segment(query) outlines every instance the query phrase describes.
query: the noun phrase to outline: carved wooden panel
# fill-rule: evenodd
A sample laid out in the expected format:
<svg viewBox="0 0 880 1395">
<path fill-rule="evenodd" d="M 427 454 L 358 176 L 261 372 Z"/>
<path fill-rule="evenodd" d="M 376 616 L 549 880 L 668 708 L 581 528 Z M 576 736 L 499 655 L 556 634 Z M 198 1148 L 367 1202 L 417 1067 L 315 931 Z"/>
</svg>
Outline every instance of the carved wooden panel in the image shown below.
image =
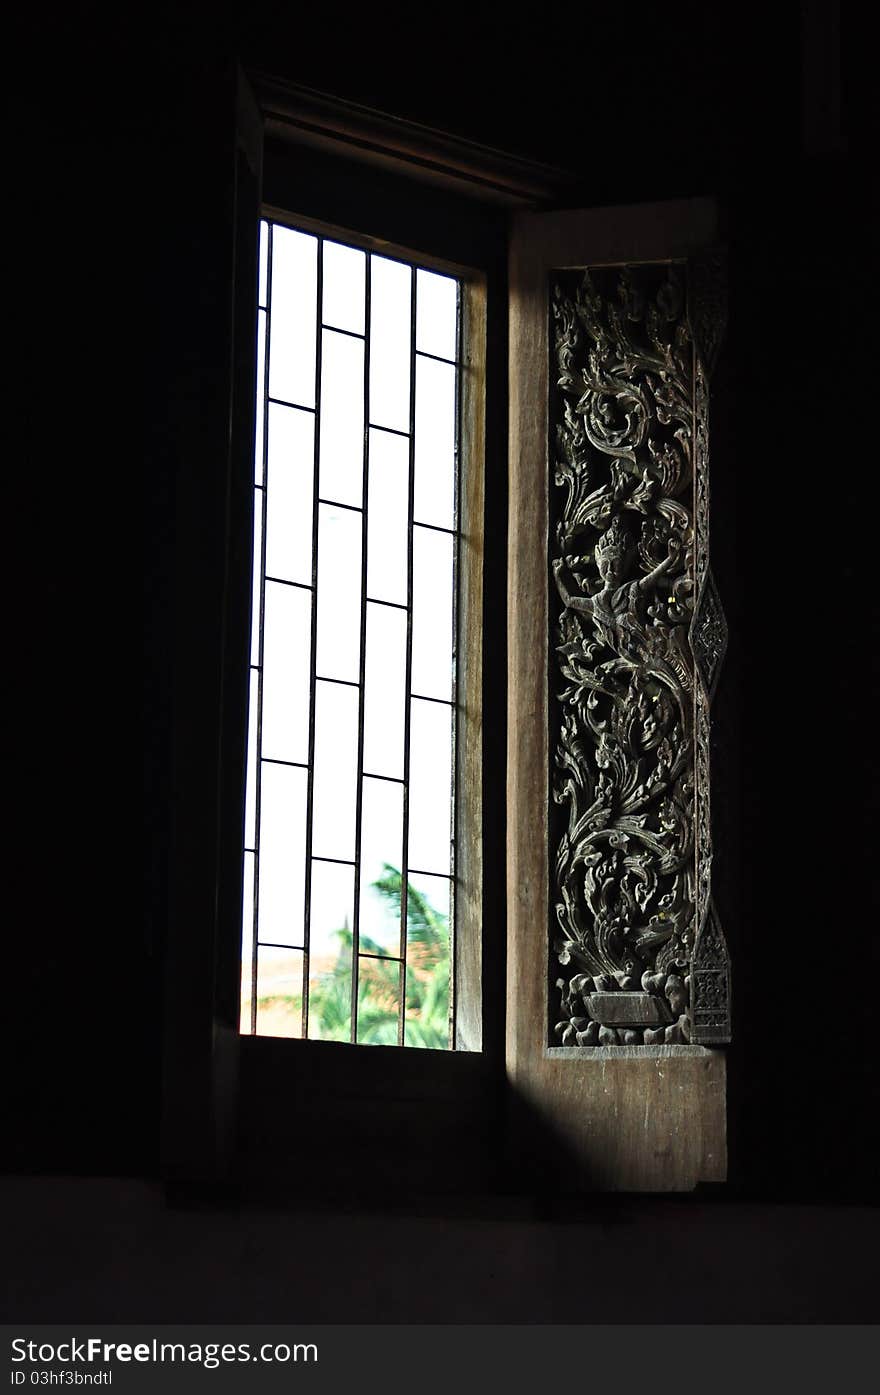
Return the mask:
<svg viewBox="0 0 880 1395">
<path fill-rule="evenodd" d="M 551 598 L 551 824 L 555 866 L 551 874 L 551 1041 L 567 1047 L 721 1043 L 730 1038 L 730 972 L 725 940 L 711 898 L 710 707 L 726 645 L 726 623 L 709 565 L 709 380 L 724 329 L 724 267 L 717 253 L 696 260 L 559 272 L 551 288 L 550 458 L 555 471 L 550 506 L 550 563 L 557 603 Z"/>
</svg>

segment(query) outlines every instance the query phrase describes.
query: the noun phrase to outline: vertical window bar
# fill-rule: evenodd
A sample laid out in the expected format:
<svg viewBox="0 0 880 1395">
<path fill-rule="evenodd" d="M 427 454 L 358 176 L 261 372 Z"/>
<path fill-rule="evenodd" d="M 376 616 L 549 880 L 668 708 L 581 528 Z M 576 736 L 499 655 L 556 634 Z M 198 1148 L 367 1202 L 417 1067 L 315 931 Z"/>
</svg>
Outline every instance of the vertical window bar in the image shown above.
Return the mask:
<svg viewBox="0 0 880 1395">
<path fill-rule="evenodd" d="M 404 1045 L 404 1028 L 406 1004 L 406 975 L 408 944 L 409 804 L 413 619 L 414 488 L 415 478 L 416 348 L 417 302 L 417 280 L 416 267 L 411 267 L 410 379 L 407 535 L 407 622 L 405 668 L 403 824 L 403 841 L 401 865 L 401 981 L 398 1032 L 398 1045 Z"/>
<path fill-rule="evenodd" d="M 269 418 L 268 405 L 270 352 L 271 346 L 273 228 L 269 223 L 267 231 L 266 294 L 266 318 L 262 392 L 263 396 L 262 485 L 259 494 L 262 521 L 260 559 L 254 558 L 254 565 L 260 568 L 259 613 L 250 623 L 259 625 L 258 658 L 256 745 L 255 760 L 254 839 L 254 873 L 250 1033 L 256 1034 L 257 1012 L 259 933 L 260 845 L 263 692 L 264 672 L 264 623 L 267 522 Z"/>
<path fill-rule="evenodd" d="M 313 459 L 312 531 L 312 596 L 309 693 L 308 757 L 305 864 L 302 1032 L 303 1040 L 308 1037 L 310 962 L 313 803 L 314 785 L 315 721 L 318 584 L 319 486 L 321 402 L 322 373 L 323 238 L 319 237 L 317 243 L 315 396 Z"/>
<path fill-rule="evenodd" d="M 450 868 L 449 943 L 450 987 L 449 1047 L 455 1049 L 457 1001 L 455 968 L 457 920 L 457 848 L 456 825 L 458 790 L 457 785 L 458 763 L 460 615 L 461 523 L 461 463 L 462 399 L 463 385 L 462 304 L 461 281 L 456 282 L 455 386 L 453 537 L 453 658 L 451 723 L 452 737 L 450 757 L 452 764 L 450 823 Z"/>
<path fill-rule="evenodd" d="M 369 474 L 370 407 L 369 396 L 371 346 L 371 279 L 372 257 L 368 252 L 365 259 L 364 294 L 365 300 L 363 382 L 364 411 L 363 424 L 362 487 L 362 525 L 360 623 L 359 692 L 355 826 L 355 853 L 351 980 L 351 1041 L 357 1044 L 359 980 L 361 861 L 361 843 L 363 800 L 363 768 L 365 705 L 365 662 L 366 652 Z"/>
</svg>

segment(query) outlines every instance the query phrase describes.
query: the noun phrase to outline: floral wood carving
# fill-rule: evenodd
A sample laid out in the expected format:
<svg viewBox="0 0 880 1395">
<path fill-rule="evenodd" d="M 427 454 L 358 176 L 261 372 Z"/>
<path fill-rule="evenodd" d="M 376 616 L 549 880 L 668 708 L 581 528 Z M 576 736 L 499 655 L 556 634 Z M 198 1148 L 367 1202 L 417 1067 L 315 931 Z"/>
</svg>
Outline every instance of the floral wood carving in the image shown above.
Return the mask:
<svg viewBox="0 0 880 1395">
<path fill-rule="evenodd" d="M 705 927 L 711 860 L 709 805 L 709 705 L 726 643 L 726 626 L 708 566 L 708 385 L 688 321 L 684 266 L 652 265 L 560 274 L 552 300 L 555 358 L 550 412 L 556 485 L 551 538 L 551 568 L 561 603 L 552 640 L 552 679 L 557 707 L 552 795 L 560 812 L 553 893 L 558 992 L 562 1010 L 555 1037 L 565 1045 L 649 1045 L 710 1039 L 689 1009 L 697 925 Z M 702 332 L 711 333 L 711 306 Z"/>
</svg>

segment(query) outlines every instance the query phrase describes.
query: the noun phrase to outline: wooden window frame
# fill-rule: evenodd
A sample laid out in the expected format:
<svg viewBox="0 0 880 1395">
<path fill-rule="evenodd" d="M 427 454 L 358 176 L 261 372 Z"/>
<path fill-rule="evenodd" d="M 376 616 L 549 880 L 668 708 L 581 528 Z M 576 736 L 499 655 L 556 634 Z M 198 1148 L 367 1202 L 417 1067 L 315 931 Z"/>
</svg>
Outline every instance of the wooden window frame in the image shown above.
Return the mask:
<svg viewBox="0 0 880 1395">
<path fill-rule="evenodd" d="M 386 1204 L 409 1193 L 484 1192 L 519 1172 L 510 1160 L 528 1155 L 546 1183 L 569 1189 L 683 1190 L 724 1176 L 724 1061 L 719 1052 L 670 1048 L 635 1058 L 625 1050 L 603 1063 L 546 1049 L 547 842 L 542 810 L 546 792 L 547 557 L 546 552 L 546 301 L 547 267 L 683 256 L 716 233 L 690 227 L 706 201 L 546 215 L 567 231 L 562 263 L 547 261 L 530 281 L 515 242 L 508 289 L 510 211 L 535 210 L 565 198 L 565 182 L 554 172 L 350 107 L 257 79 L 258 99 L 237 69 L 216 97 L 227 128 L 226 164 L 217 156 L 212 213 L 223 242 L 212 263 L 213 285 L 199 288 L 216 328 L 217 354 L 205 365 L 204 434 L 183 458 L 178 486 L 174 818 L 166 992 L 163 1176 L 173 1186 L 240 1183 L 302 1197 L 365 1194 Z M 472 472 L 463 525 L 471 538 L 465 682 L 475 729 L 462 748 L 458 787 L 468 802 L 463 823 L 482 826 L 475 850 L 469 923 L 478 928 L 458 969 L 465 989 L 460 1044 L 482 1050 L 437 1051 L 239 1036 L 239 1006 L 246 713 L 251 586 L 258 220 L 276 210 L 292 221 L 442 269 L 468 270 L 469 315 L 485 330 L 484 403 L 476 393 L 468 407 L 473 454 L 485 456 L 485 470 Z M 690 230 L 677 240 L 665 235 L 676 208 Z M 650 1113 L 653 1129 L 635 1127 Z"/>
<path fill-rule="evenodd" d="M 168 957 L 162 1174 L 171 1186 L 239 1183 L 309 1194 L 385 1186 L 400 1192 L 483 1190 L 497 1167 L 504 1084 L 503 1036 L 504 730 L 506 627 L 503 612 L 506 496 L 506 209 L 535 202 L 538 170 L 461 144 L 414 129 L 400 147 L 401 123 L 376 137 L 374 117 L 358 112 L 362 135 L 353 130 L 351 109 L 314 140 L 314 119 L 298 125 L 291 112 L 308 99 L 258 78 L 253 86 L 237 71 L 226 84 L 238 110 L 231 153 L 237 171 L 227 208 L 230 363 L 220 367 L 212 420 L 227 420 L 227 466 L 222 476 L 184 468 L 177 516 L 182 600 L 177 619 L 179 689 L 171 934 Z M 351 240 L 462 277 L 473 362 L 464 380 L 463 426 L 470 456 L 487 467 L 464 471 L 462 574 L 464 731 L 459 747 L 459 892 L 464 930 L 455 951 L 461 1004 L 454 1052 L 239 1036 L 238 1009 L 246 697 L 253 517 L 252 464 L 256 358 L 256 228 L 260 215 Z M 187 547 L 200 548 L 200 492 L 213 493 L 210 586 L 187 555 Z M 215 640 L 210 656 L 187 651 L 200 626 Z M 201 706 L 218 714 L 197 735 Z M 487 507 L 494 522 L 492 537 L 482 527 Z M 372 123 L 366 151 L 362 123 Z"/>
</svg>

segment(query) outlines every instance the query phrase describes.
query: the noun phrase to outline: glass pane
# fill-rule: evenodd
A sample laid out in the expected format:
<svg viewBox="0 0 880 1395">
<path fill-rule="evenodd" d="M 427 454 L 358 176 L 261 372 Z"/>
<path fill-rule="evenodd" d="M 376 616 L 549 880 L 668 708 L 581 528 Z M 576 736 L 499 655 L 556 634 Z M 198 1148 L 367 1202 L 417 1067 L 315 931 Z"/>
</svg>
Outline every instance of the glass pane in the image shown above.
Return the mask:
<svg viewBox="0 0 880 1395">
<path fill-rule="evenodd" d="M 455 416 L 456 372 L 454 366 L 429 359 L 419 358 L 416 370 L 414 517 L 416 521 L 449 528 L 454 526 L 455 455 Z"/>
<path fill-rule="evenodd" d="M 265 604 L 263 650 L 262 757 L 305 763 L 308 757 L 309 671 L 311 632 L 311 591 L 267 581 L 265 585 Z"/>
<path fill-rule="evenodd" d="M 312 852 L 314 856 L 354 860 L 355 854 L 355 834 L 359 690 L 345 685 L 317 682 L 316 689 L 315 745 Z"/>
<path fill-rule="evenodd" d="M 406 685 L 406 655 L 407 617 L 405 611 L 368 603 L 367 608 L 363 766 L 366 772 L 403 778 L 404 736 Z"/>
<path fill-rule="evenodd" d="M 411 728 L 409 818 L 409 865 L 419 872 L 448 873 L 451 866 L 451 766 L 452 708 L 444 704 L 414 699 L 411 703 Z"/>
<path fill-rule="evenodd" d="M 417 273 L 417 349 L 451 360 L 455 359 L 456 351 L 458 283 L 452 278 L 420 269 Z"/>
<path fill-rule="evenodd" d="M 310 584 L 312 564 L 312 506 L 314 459 L 314 418 L 312 414 L 270 403 L 269 412 L 266 557 L 266 575 Z"/>
<path fill-rule="evenodd" d="M 254 894 L 254 868 L 255 858 L 253 853 L 244 853 L 243 878 L 241 976 L 241 1002 L 239 1031 L 250 1032 L 250 1018 L 252 971 Z"/>
<path fill-rule="evenodd" d="M 268 248 L 268 224 L 266 220 L 261 220 L 259 227 L 259 284 L 258 303 L 263 308 L 267 303 Z"/>
<path fill-rule="evenodd" d="M 316 671 L 319 676 L 358 682 L 360 670 L 362 513 L 321 504 L 319 510 Z"/>
<path fill-rule="evenodd" d="M 254 490 L 254 536 L 251 629 L 251 652 L 250 663 L 257 665 L 260 661 L 260 615 L 262 562 L 263 489 Z"/>
<path fill-rule="evenodd" d="M 274 225 L 272 241 L 272 261 L 269 390 L 270 396 L 307 407 L 315 406 L 316 322 L 317 316 L 317 241 L 315 237 Z"/>
<path fill-rule="evenodd" d="M 414 693 L 450 700 L 452 696 L 453 664 L 453 565 L 454 539 L 452 535 L 416 527 L 413 536 L 413 608 L 411 689 Z"/>
<path fill-rule="evenodd" d="M 320 439 L 320 498 L 361 507 L 363 494 L 364 410 L 364 344 L 362 340 L 325 330 L 323 334 Z"/>
<path fill-rule="evenodd" d="M 449 1046 L 450 986 L 450 967 L 451 879 L 414 875 L 409 878 L 407 927 L 407 960 L 404 1044 L 445 1050 Z"/>
<path fill-rule="evenodd" d="M 400 988 L 401 966 L 398 960 L 376 959 L 360 956 L 359 961 L 358 1011 L 357 1041 L 362 1044 L 397 1045 L 401 993 Z"/>
<path fill-rule="evenodd" d="M 360 948 L 371 953 L 399 955 L 401 951 L 401 877 L 403 834 L 403 785 L 366 777 L 363 781 L 361 845 L 360 919 L 359 924 Z"/>
<path fill-rule="evenodd" d="M 371 259 L 370 423 L 405 431 L 409 430 L 411 292 L 412 273 L 409 266 L 373 255 Z"/>
<path fill-rule="evenodd" d="M 250 669 L 246 779 L 245 832 L 245 848 L 255 848 L 256 782 L 258 747 L 257 735 L 258 719 L 259 675 L 257 670 Z"/>
<path fill-rule="evenodd" d="M 257 359 L 256 382 L 256 423 L 254 465 L 254 478 L 256 483 L 261 483 L 263 478 L 264 435 L 265 415 L 265 358 L 266 312 L 260 309 L 258 317 Z"/>
<path fill-rule="evenodd" d="M 367 596 L 406 605 L 407 600 L 407 553 L 409 450 L 409 439 L 372 429 L 369 444 L 369 496 L 367 586 Z"/>
<path fill-rule="evenodd" d="M 260 941 L 293 946 L 302 946 L 304 938 L 305 853 L 307 772 L 301 769 L 263 762 L 261 770 L 260 840 L 258 870 L 258 937 Z"/>
<path fill-rule="evenodd" d="M 299 1038 L 302 1032 L 303 952 L 260 947 L 258 953 L 257 998 L 257 1034 L 265 1036 Z"/>
<path fill-rule="evenodd" d="M 354 868 L 313 860 L 312 866 L 308 1037 L 319 1039 L 349 1041 L 351 1033 L 351 972 L 352 930 L 354 915 Z"/>
<path fill-rule="evenodd" d="M 323 324 L 364 334 L 365 291 L 365 253 L 353 248 L 325 240 L 323 254 Z"/>
</svg>

